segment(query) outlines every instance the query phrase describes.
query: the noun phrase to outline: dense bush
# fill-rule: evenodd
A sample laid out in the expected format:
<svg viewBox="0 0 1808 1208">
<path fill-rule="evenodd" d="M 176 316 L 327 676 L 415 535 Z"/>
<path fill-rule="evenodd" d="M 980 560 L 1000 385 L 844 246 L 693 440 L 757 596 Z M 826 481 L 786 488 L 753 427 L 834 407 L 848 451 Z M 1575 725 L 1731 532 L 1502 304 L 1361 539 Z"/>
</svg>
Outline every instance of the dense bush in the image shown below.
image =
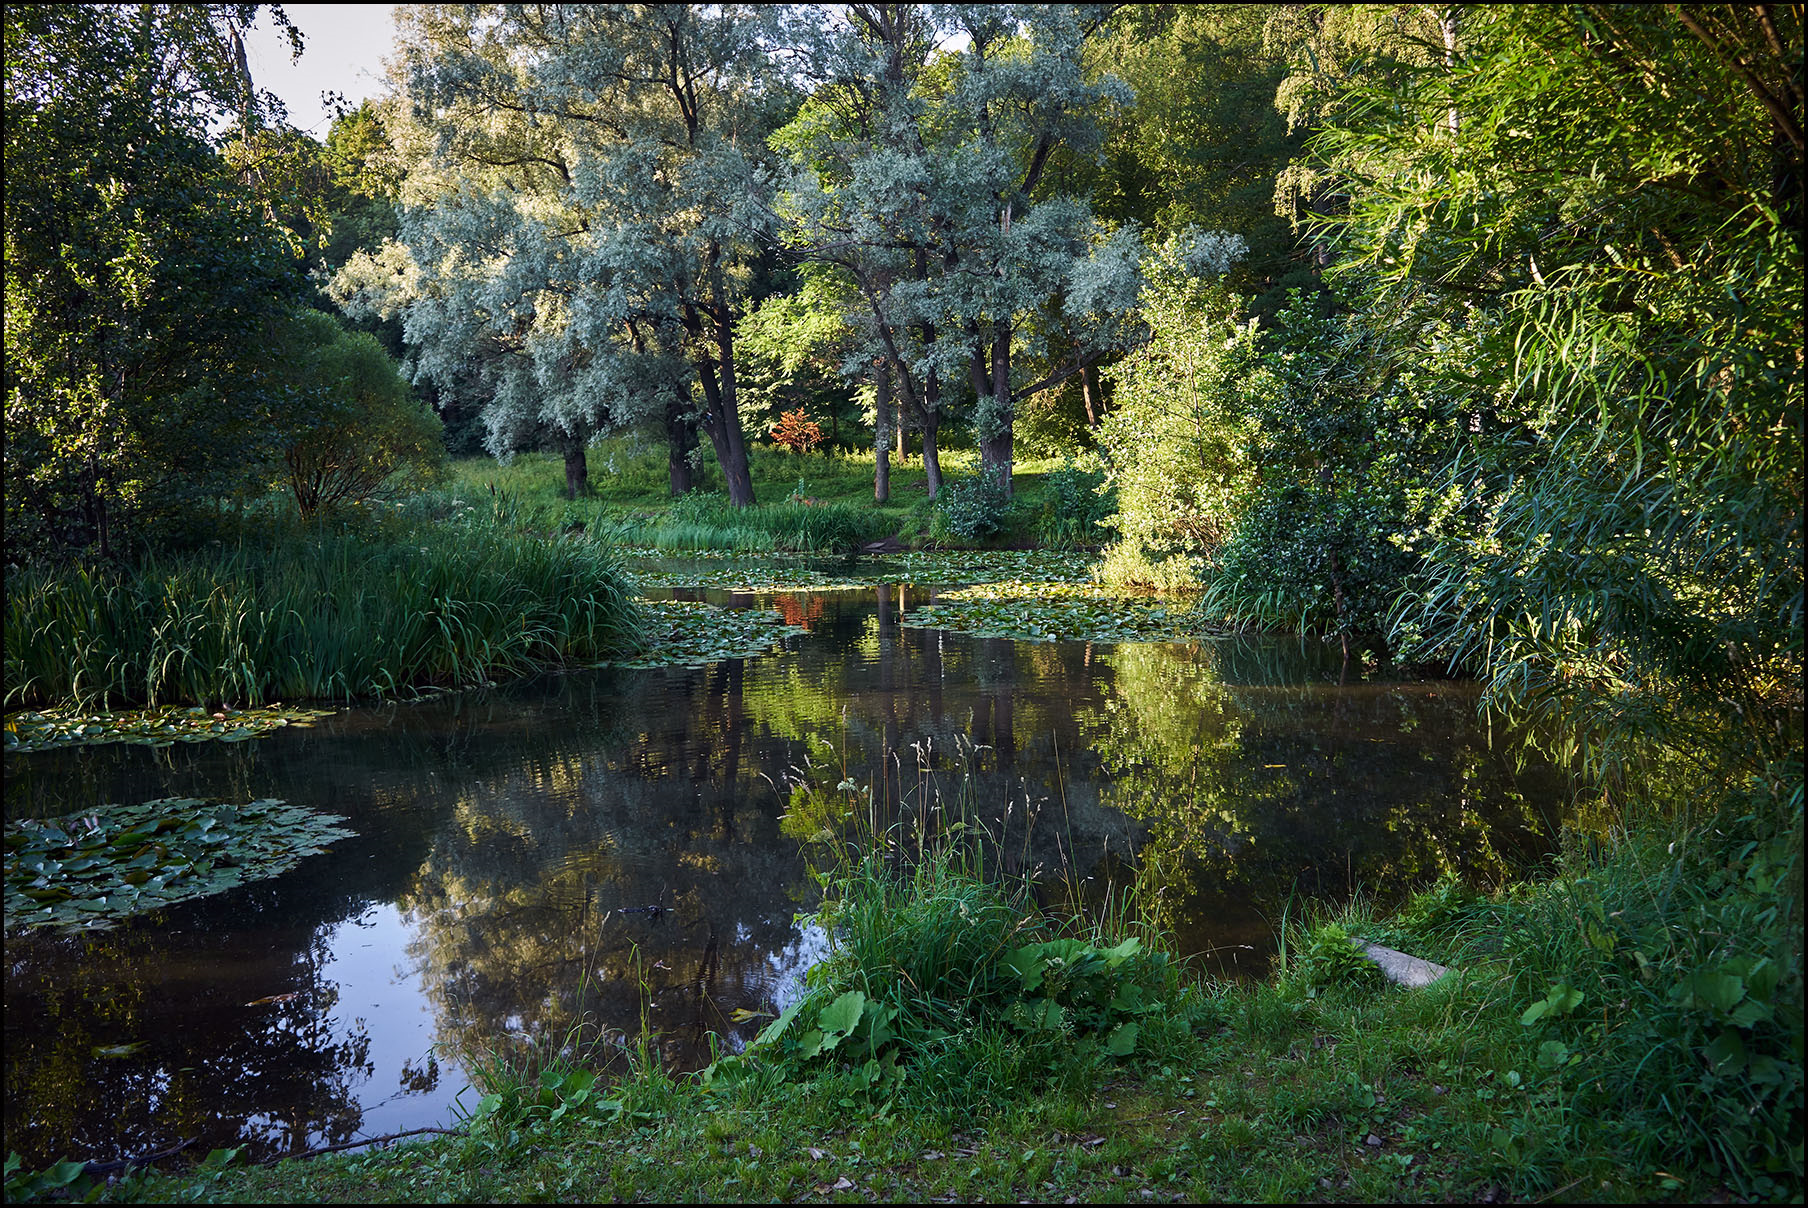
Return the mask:
<svg viewBox="0 0 1808 1208">
<path fill-rule="evenodd" d="M 1044 545 L 1056 547 L 1090 546 L 1100 544 L 1111 535 L 1104 523 L 1116 513 L 1116 491 L 1106 486 L 1106 472 L 1093 466 L 1076 464 L 1070 454 L 1058 468 L 1045 474 L 1043 481 L 1043 505 L 1037 521 L 1039 537 Z"/>
<path fill-rule="evenodd" d="M 932 512 L 931 537 L 942 542 L 951 538 L 967 542 L 978 541 L 996 534 L 1007 524 L 1011 506 L 1011 498 L 1002 472 L 986 467 L 977 477 L 963 481 L 946 483 L 936 497 Z"/>
</svg>

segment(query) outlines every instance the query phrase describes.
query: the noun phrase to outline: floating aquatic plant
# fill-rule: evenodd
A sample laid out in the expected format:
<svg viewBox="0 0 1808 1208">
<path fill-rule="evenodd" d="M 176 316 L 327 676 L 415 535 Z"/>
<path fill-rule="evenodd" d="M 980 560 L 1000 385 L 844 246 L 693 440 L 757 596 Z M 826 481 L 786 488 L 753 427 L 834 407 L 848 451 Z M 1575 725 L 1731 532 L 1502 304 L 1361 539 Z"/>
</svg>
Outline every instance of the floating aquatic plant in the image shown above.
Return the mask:
<svg viewBox="0 0 1808 1208">
<path fill-rule="evenodd" d="M 171 706 L 110 712 L 89 711 L 66 707 L 12 713 L 5 717 L 4 742 L 6 752 L 26 753 L 74 745 L 88 746 L 116 742 L 165 747 L 175 742 L 238 741 L 258 737 L 290 725 L 305 726 L 332 713 L 328 710 L 275 706 L 242 710 Z"/>
<path fill-rule="evenodd" d="M 1153 641 L 1185 641 L 1202 637 L 1196 618 L 1185 600 L 1126 597 L 1083 584 L 1010 580 L 964 588 L 943 594 L 935 602 L 912 610 L 901 622 L 908 627 L 940 629 L 987 637 L 999 637 L 1030 641 L 1079 640 L 1097 642 Z"/>
<path fill-rule="evenodd" d="M 789 624 L 779 613 L 753 609 L 728 609 L 700 602 L 672 600 L 642 600 L 645 612 L 647 647 L 635 658 L 611 661 L 610 665 L 634 668 L 669 666 L 698 666 L 727 659 L 753 657 L 768 652 L 784 637 L 808 632 L 801 626 Z"/>
<path fill-rule="evenodd" d="M 265 798 L 242 805 L 189 798 L 167 798 L 131 805 L 110 804 L 59 818 L 18 820 L 5 828 L 5 930 L 47 927 L 68 931 L 105 929 L 126 918 L 188 899 L 207 896 L 286 872 L 305 857 L 323 853 L 330 842 L 355 835 L 343 818 Z"/>
</svg>

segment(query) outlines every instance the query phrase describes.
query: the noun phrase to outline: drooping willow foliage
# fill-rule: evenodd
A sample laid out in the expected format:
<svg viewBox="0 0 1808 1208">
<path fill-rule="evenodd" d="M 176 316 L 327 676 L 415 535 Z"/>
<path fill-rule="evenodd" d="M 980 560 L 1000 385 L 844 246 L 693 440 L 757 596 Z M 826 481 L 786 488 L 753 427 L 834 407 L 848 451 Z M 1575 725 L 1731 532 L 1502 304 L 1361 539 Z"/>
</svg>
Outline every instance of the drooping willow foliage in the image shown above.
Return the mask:
<svg viewBox="0 0 1808 1208">
<path fill-rule="evenodd" d="M 1348 271 L 1375 280 L 1378 296 L 1452 314 L 1483 313 L 1497 321 L 1477 326 L 1477 409 L 1443 483 L 1460 500 L 1420 537 L 1424 569 L 1401 601 L 1396 627 L 1418 649 L 1481 667 L 1493 701 L 1543 723 L 1609 784 L 1658 743 L 1736 775 L 1772 768 L 1799 740 L 1802 662 L 1802 38 L 1799 10 L 1566 5 L 1468 8 L 1448 28 L 1455 51 L 1359 93 L 1350 117 L 1313 144 L 1322 165 L 1343 184 L 1346 212 L 1329 222 Z"/>
</svg>

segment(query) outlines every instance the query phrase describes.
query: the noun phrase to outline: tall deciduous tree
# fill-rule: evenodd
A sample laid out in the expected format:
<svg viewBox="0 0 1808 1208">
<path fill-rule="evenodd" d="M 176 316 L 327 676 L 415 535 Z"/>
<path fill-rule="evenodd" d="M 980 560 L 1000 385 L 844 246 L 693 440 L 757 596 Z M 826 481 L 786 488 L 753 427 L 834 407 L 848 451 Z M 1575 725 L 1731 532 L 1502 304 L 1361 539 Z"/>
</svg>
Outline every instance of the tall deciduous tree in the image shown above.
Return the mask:
<svg viewBox="0 0 1808 1208">
<path fill-rule="evenodd" d="M 737 404 L 736 321 L 745 308 L 764 209 L 755 205 L 769 109 L 776 103 L 761 35 L 768 17 L 744 6 L 465 6 L 412 10 L 403 17 L 400 61 L 404 92 L 392 133 L 410 170 L 402 188 L 402 243 L 412 261 L 414 291 L 402 305 L 421 373 L 448 381 L 469 370 L 469 349 L 485 340 L 500 352 L 487 366 L 496 394 L 487 411 L 492 449 L 502 452 L 527 428 L 547 424 L 565 435 L 569 463 L 590 434 L 646 418 L 665 421 L 675 449 L 684 449 L 692 419 L 687 376 L 702 399 L 696 421 L 710 437 L 736 507 L 754 502 Z M 342 282 L 343 295 L 382 277 L 367 271 Z M 688 463 L 674 453 L 674 488 L 688 484 Z"/>
<path fill-rule="evenodd" d="M 1083 198 L 1052 185 L 1046 171 L 1057 147 L 1088 153 L 1098 144 L 1097 108 L 1128 97 L 1114 78 L 1089 79 L 1080 51 L 1108 10 L 1086 6 L 961 6 L 938 10 L 907 4 L 855 4 L 841 16 L 823 13 L 812 67 L 822 84 L 782 138 L 801 170 L 787 194 L 793 251 L 844 269 L 859 290 L 865 359 L 882 363 L 912 426 L 921 432 L 931 493 L 941 485 L 935 438 L 947 403 L 970 390 L 983 464 L 1009 484 L 1015 403 L 1096 360 L 1101 351 L 1094 331 L 1063 342 L 1071 362 L 1030 383 L 1017 359 L 1044 351 L 1052 330 L 1081 323 L 1091 312 L 1061 305 L 1077 276 L 1093 278 L 1087 295 L 1101 303 L 1105 279 L 1133 280 L 1135 246 L 1103 239 Z M 939 41 L 958 32 L 967 43 L 959 52 L 937 51 Z"/>
<path fill-rule="evenodd" d="M 1406 618 L 1439 648 L 1482 665 L 1492 696 L 1550 721 L 1601 768 L 1623 767 L 1652 738 L 1723 753 L 1737 773 L 1775 774 L 1779 758 L 1798 743 L 1802 661 L 1803 479 L 1803 34 L 1800 8 L 1567 5 L 1468 9 L 1453 53 L 1384 86 L 1350 93 L 1338 121 L 1316 144 L 1322 171 L 1349 182 L 1350 216 L 1339 230 L 1353 271 L 1376 274 L 1389 295 L 1427 299 L 1450 310 L 1481 304 L 1498 316 L 1499 338 L 1477 358 L 1476 376 L 1495 401 L 1471 418 L 1476 437 L 1453 468 L 1448 485 L 1471 505 L 1428 546 L 1431 570 Z"/>
<path fill-rule="evenodd" d="M 252 351 L 260 328 L 301 295 L 302 281 L 283 241 L 206 141 L 207 124 L 231 114 L 247 129 L 281 116 L 274 99 L 254 92 L 243 69 L 240 33 L 256 16 L 256 5 L 42 6 L 11 6 L 5 16 L 6 511 L 8 547 L 93 547 L 108 557 L 204 499 L 256 485 L 273 449 L 267 400 L 235 379 L 235 367 Z"/>
</svg>

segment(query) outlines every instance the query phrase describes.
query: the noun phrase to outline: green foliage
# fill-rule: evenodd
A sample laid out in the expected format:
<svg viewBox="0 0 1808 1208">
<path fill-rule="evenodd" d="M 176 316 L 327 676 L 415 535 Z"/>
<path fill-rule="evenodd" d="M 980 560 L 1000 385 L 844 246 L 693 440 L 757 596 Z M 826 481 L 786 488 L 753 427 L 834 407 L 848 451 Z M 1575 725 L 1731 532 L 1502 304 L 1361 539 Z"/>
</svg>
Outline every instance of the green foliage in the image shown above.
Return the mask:
<svg viewBox="0 0 1808 1208">
<path fill-rule="evenodd" d="M 283 399 L 280 450 L 290 489 L 304 520 L 324 508 L 389 497 L 400 474 L 429 475 L 444 459 L 440 418 L 416 398 L 397 366 L 373 335 L 348 331 L 326 313 L 308 310 L 297 312 L 269 332 L 265 362 L 256 369 L 272 395 Z"/>
<path fill-rule="evenodd" d="M 304 285 L 285 243 L 205 141 L 204 120 L 241 102 L 239 79 L 224 53 L 227 25 L 250 12 L 202 6 L 21 6 L 6 11 L 5 163 L 6 543 L 11 556 L 96 548 L 108 556 L 181 528 L 197 501 L 261 488 L 273 452 L 275 401 L 237 377 L 268 321 L 297 300 Z"/>
<path fill-rule="evenodd" d="M 1176 1011 L 1182 997 L 1167 957 L 1133 937 L 1117 943 L 1055 935 L 1022 896 L 982 879 L 963 846 L 943 843 L 907 870 L 894 870 L 879 852 L 824 877 L 826 897 L 816 917 L 833 938 L 834 954 L 809 972 L 809 991 L 763 1030 L 744 1056 L 719 1059 L 704 1076 L 706 1085 L 733 1085 L 774 1067 L 784 1075 L 840 1076 L 862 1093 L 945 1113 L 965 1111 L 994 1094 L 1026 1089 L 1050 1076 L 1133 1054 L 1145 1015 Z"/>
<path fill-rule="evenodd" d="M 9 575 L 5 626 L 7 705 L 67 702 L 76 708 L 175 703 L 212 704 L 391 696 L 433 686 L 468 685 L 558 662 L 592 663 L 635 645 L 639 614 L 612 553 L 592 541 L 520 535 L 492 521 L 473 519 L 461 525 L 353 536 L 317 529 L 275 532 L 197 554 L 151 556 L 132 567 L 19 570 Z"/>
<path fill-rule="evenodd" d="M 1191 273 L 1181 244 L 1171 240 L 1150 262 L 1140 316 L 1152 335 L 1148 343 L 1107 372 L 1115 387 L 1115 406 L 1101 426 L 1100 437 L 1118 499 L 1117 540 L 1107 552 L 1102 576 L 1115 584 L 1166 587 L 1197 586 L 1203 565 L 1228 538 L 1243 507 L 1253 470 L 1249 450 L 1252 433 L 1242 384 L 1257 369 L 1255 325 L 1241 323 L 1238 302 L 1223 288 Z"/>
<path fill-rule="evenodd" d="M 1543 726 L 1560 752 L 1577 756 L 1616 787 L 1662 743 L 1710 755 L 1733 777 L 1760 770 L 1799 741 L 1802 593 L 1802 308 L 1800 120 L 1775 98 L 1800 95 L 1801 15 L 1795 8 L 1696 15 L 1687 10 L 1501 6 L 1463 14 L 1457 71 L 1433 67 L 1350 92 L 1343 117 L 1315 143 L 1321 163 L 1351 180 L 1349 218 L 1340 222 L 1352 272 L 1375 275 L 1387 297 L 1421 299 L 1451 314 L 1481 302 L 1497 320 L 1472 360 L 1481 401 L 1444 484 L 1456 505 L 1423 535 L 1428 571 L 1404 600 L 1399 632 L 1422 651 L 1481 668 L 1492 700 Z"/>
<path fill-rule="evenodd" d="M 267 799 L 236 805 L 173 797 L 134 805 L 106 805 L 57 819 L 24 819 L 8 824 L 5 839 L 6 929 L 49 927 L 70 932 L 108 928 L 123 919 L 283 873 L 334 840 L 353 836 L 344 819 Z"/>
<path fill-rule="evenodd" d="M 1375 988 L 1384 983 L 1384 976 L 1378 966 L 1366 956 L 1347 930 L 1337 923 L 1324 923 L 1312 929 L 1289 947 L 1289 963 L 1284 975 L 1284 984 L 1298 989 L 1309 999 L 1337 987 Z"/>
<path fill-rule="evenodd" d="M 1043 504 L 1037 520 L 1038 532 L 1043 545 L 1060 548 L 1097 545 L 1109 537 L 1106 521 L 1117 512 L 1115 491 L 1106 485 L 1107 476 L 1103 469 L 1076 464 L 1070 452 L 1058 468 L 1045 475 L 1043 482 Z"/>
<path fill-rule="evenodd" d="M 957 539 L 964 542 L 979 541 L 997 534 L 1008 522 L 1012 503 L 1010 487 L 1003 471 L 987 465 L 976 478 L 946 484 L 936 497 L 932 513 L 931 538 L 938 540 Z"/>
</svg>

